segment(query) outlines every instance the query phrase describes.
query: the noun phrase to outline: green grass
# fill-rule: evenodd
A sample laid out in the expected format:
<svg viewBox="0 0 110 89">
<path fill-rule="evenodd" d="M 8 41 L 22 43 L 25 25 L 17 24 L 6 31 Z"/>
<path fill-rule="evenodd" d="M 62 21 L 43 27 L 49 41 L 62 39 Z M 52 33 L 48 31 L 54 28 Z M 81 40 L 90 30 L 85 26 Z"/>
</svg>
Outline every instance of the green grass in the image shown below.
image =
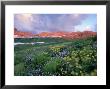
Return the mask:
<svg viewBox="0 0 110 89">
<path fill-rule="evenodd" d="M 73 40 L 67 40 L 59 38 L 30 38 L 24 39 L 26 38 L 21 39 L 17 38 L 16 37 L 15 42 L 23 42 L 23 43 L 40 41 L 41 42 L 45 42 L 44 44 L 38 45 L 40 44 L 32 45 L 18 45 L 14 47 L 14 72 L 15 76 L 32 76 L 30 75 L 37 76 L 75 76 L 96 76 L 97 74 L 97 41 L 96 37 L 90 37 L 92 38 Z"/>
<path fill-rule="evenodd" d="M 14 68 L 15 73 L 14 71 L 15 75 L 17 75 L 18 76 L 26 74 L 25 73 L 25 64 L 24 63 L 21 63 L 17 64 Z"/>
<path fill-rule="evenodd" d="M 56 71 L 57 73 L 57 70 L 61 64 L 61 60 L 57 58 L 53 58 L 55 59 L 51 59 L 48 63 L 47 61 L 46 66 L 45 64 L 43 68 L 44 70 L 44 71 L 46 74 L 51 73 L 49 74 L 53 73 L 53 75 Z"/>
</svg>

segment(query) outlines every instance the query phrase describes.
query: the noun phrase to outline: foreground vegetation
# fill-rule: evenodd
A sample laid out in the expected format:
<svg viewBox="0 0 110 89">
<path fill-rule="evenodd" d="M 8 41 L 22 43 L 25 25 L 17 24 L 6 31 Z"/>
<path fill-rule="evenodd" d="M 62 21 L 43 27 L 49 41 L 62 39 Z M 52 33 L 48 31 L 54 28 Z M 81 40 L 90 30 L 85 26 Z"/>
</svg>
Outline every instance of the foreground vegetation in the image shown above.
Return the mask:
<svg viewBox="0 0 110 89">
<path fill-rule="evenodd" d="M 30 44 L 16 45 L 14 48 L 15 52 L 14 53 L 14 72 L 15 76 L 96 76 L 97 74 L 97 41 L 96 37 L 92 37 L 90 38 L 74 40 L 67 40 L 60 38 L 26 38 L 28 39 L 22 38 L 17 38 L 16 37 L 15 42 L 38 42 L 36 41 L 42 42 L 42 41 L 46 43 L 42 44 L 36 44 L 32 45 Z"/>
</svg>

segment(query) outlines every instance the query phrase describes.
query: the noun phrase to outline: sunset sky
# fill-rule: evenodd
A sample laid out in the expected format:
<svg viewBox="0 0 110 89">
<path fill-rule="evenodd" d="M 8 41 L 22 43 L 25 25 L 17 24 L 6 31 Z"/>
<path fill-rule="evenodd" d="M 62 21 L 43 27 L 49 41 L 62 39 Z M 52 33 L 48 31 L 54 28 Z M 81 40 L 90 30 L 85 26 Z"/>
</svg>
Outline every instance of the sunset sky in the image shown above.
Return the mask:
<svg viewBox="0 0 110 89">
<path fill-rule="evenodd" d="M 31 32 L 37 34 L 35 33 L 46 32 L 59 32 L 57 31 L 63 32 L 61 31 L 65 32 L 69 32 L 84 31 L 95 31 L 96 33 L 97 29 L 97 15 L 95 14 L 15 14 L 14 17 L 14 27 L 18 29 L 20 31 L 27 32 Z"/>
</svg>

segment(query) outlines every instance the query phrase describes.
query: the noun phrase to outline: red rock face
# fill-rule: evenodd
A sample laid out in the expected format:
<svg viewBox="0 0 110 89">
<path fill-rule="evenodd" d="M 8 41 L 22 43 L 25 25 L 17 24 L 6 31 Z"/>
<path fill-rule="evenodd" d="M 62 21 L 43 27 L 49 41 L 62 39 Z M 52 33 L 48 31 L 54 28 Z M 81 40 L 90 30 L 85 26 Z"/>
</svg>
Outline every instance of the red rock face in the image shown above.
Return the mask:
<svg viewBox="0 0 110 89">
<path fill-rule="evenodd" d="M 14 38 L 29 38 L 33 37 L 33 34 L 29 32 L 22 32 L 18 31 L 15 27 L 14 30 Z"/>
<path fill-rule="evenodd" d="M 91 37 L 97 35 L 97 33 L 95 32 L 89 31 L 86 31 L 82 32 L 44 32 L 36 35 L 39 37 L 60 37 L 70 39 L 77 39 Z"/>
<path fill-rule="evenodd" d="M 90 31 L 78 32 L 44 32 L 37 34 L 33 34 L 29 32 L 22 32 L 18 31 L 15 27 L 14 30 L 14 37 L 17 38 L 28 38 L 41 37 L 55 37 L 53 38 L 58 37 L 68 39 L 77 39 L 91 37 L 97 35 L 97 33 L 95 32 Z"/>
</svg>

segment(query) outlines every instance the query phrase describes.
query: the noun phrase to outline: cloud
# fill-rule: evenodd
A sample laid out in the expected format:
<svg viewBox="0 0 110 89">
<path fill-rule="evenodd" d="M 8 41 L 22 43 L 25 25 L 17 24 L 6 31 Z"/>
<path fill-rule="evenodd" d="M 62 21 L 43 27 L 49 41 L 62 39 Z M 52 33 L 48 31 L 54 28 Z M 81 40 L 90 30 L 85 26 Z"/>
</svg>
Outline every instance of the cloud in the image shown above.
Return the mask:
<svg viewBox="0 0 110 89">
<path fill-rule="evenodd" d="M 90 26 L 86 26 L 84 30 L 85 31 L 92 31 L 92 27 Z"/>
<path fill-rule="evenodd" d="M 23 31 L 29 31 L 33 33 L 47 32 L 64 31 L 69 31 L 69 32 L 77 30 L 75 28 L 75 27 L 82 24 L 82 22 L 90 15 L 86 14 L 15 14 L 14 19 L 14 25 L 18 30 Z"/>
<path fill-rule="evenodd" d="M 97 30 L 96 25 L 97 27 L 96 23 L 95 25 L 85 25 L 87 26 L 80 25 L 76 26 L 74 31 L 76 32 L 79 31 L 81 32 L 86 31 L 92 31 L 96 32 Z"/>
<path fill-rule="evenodd" d="M 21 31 L 30 31 L 32 28 L 32 24 L 33 18 L 31 14 L 15 14 L 14 19 L 14 26 Z"/>
</svg>

